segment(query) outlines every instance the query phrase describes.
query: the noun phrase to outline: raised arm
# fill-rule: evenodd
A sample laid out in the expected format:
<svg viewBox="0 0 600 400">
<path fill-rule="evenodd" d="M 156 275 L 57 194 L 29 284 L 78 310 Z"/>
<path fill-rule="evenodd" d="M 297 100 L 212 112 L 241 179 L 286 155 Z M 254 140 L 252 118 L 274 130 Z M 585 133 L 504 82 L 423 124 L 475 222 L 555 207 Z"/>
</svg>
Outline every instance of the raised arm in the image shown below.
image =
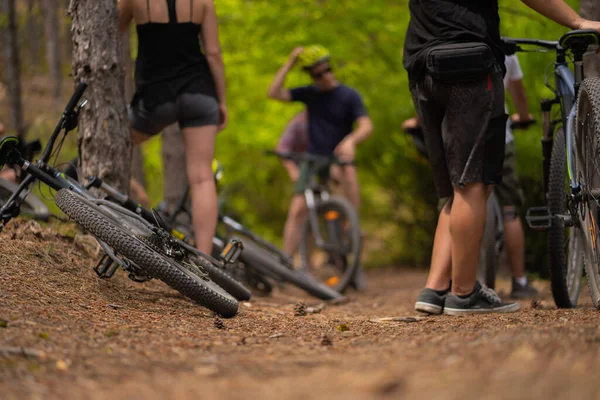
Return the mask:
<svg viewBox="0 0 600 400">
<path fill-rule="evenodd" d="M 216 90 L 219 103 L 220 117 L 220 130 L 224 129 L 227 123 L 226 88 L 224 66 L 218 34 L 218 24 L 214 2 L 212 0 L 205 2 L 202 25 L 202 32 L 205 55 L 206 55 L 211 73 L 215 82 Z"/>
<path fill-rule="evenodd" d="M 287 61 L 278 71 L 269 87 L 268 92 L 268 96 L 273 99 L 285 102 L 290 102 L 292 99 L 290 90 L 283 87 L 287 75 L 294 65 L 296 61 L 299 54 L 303 51 L 303 47 L 296 47 L 291 53 Z"/>
<path fill-rule="evenodd" d="M 600 22 L 587 20 L 582 18 L 563 0 L 522 0 L 525 4 L 534 10 L 552 20 L 571 29 L 593 29 L 600 32 Z"/>
</svg>

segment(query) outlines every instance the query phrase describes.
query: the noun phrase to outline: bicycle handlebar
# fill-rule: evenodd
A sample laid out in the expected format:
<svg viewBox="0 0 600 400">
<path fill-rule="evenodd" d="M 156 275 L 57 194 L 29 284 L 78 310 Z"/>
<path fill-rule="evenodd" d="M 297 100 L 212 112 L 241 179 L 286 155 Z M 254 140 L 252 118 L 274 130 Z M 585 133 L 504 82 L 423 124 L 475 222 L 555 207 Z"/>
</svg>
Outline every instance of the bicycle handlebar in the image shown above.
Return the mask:
<svg viewBox="0 0 600 400">
<path fill-rule="evenodd" d="M 314 162 L 322 161 L 326 162 L 330 162 L 341 166 L 348 165 L 354 165 L 356 161 L 344 161 L 340 159 L 334 155 L 320 155 L 307 153 L 291 152 L 281 152 L 274 150 L 267 150 L 264 155 L 273 155 L 285 159 L 297 162 L 303 161 Z"/>
<path fill-rule="evenodd" d="M 63 113 L 67 115 L 71 114 L 74 110 L 77 104 L 81 98 L 83 94 L 87 88 L 87 84 L 83 82 L 80 82 L 77 86 L 65 109 Z"/>
<path fill-rule="evenodd" d="M 516 52 L 520 52 L 527 51 L 519 46 L 521 45 L 526 45 L 535 46 L 550 50 L 558 50 L 560 47 L 558 41 L 553 41 L 533 39 L 511 38 L 505 37 L 501 37 L 504 44 L 504 50 L 505 54 L 510 55 L 514 54 Z"/>
</svg>

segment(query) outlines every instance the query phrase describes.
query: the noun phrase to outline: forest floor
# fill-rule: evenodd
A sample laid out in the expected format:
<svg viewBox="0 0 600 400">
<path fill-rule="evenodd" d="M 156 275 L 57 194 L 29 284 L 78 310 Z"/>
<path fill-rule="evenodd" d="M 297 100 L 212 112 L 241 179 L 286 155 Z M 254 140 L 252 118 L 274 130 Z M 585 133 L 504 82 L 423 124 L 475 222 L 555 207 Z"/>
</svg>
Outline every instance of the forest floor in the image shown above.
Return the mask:
<svg viewBox="0 0 600 400">
<path fill-rule="evenodd" d="M 416 398 L 457 399 L 482 398 L 595 398 L 600 382 L 592 372 L 600 367 L 600 312 L 592 308 L 585 290 L 582 294 L 583 307 L 573 310 L 554 310 L 546 282 L 535 282 L 542 294 L 539 302 L 521 302 L 522 310 L 515 314 L 459 317 L 417 315 L 411 307 L 425 277 L 424 271 L 396 268 L 368 271 L 369 289 L 363 293 L 349 293 L 346 304 L 324 305 L 289 287 L 240 305 L 239 316 L 222 321 L 224 330 L 218 328 L 213 314 L 189 301 L 159 282 L 133 283 L 121 272 L 109 280 L 99 280 L 91 268 L 97 258 L 95 241 L 70 224 L 55 224 L 53 228 L 41 227 L 33 222 L 21 220 L 10 224 L 0 237 L 0 396 L 4 399 L 105 399 L 212 398 L 235 399 L 288 399 L 325 398 L 329 399 Z M 295 317 L 294 307 L 300 301 L 323 311 Z M 500 291 L 506 293 L 510 285 L 501 281 Z"/>
</svg>

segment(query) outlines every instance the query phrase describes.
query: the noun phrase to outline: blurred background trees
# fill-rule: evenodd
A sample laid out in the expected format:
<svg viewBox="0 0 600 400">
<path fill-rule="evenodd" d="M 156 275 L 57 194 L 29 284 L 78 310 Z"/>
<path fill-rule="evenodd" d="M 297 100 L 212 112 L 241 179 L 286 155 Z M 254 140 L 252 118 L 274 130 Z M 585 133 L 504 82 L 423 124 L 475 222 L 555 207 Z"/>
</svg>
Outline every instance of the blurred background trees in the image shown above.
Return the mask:
<svg viewBox="0 0 600 400">
<path fill-rule="evenodd" d="M 363 96 L 375 125 L 374 135 L 358 148 L 358 158 L 362 195 L 361 223 L 366 234 L 367 265 L 410 265 L 427 266 L 436 218 L 436 199 L 428 163 L 418 155 L 409 138 L 400 129 L 402 121 L 412 116 L 414 111 L 408 88 L 407 75 L 402 66 L 403 41 L 409 18 L 407 0 L 348 0 L 328 1 L 216 0 L 227 76 L 230 124 L 218 137 L 216 155 L 225 168 L 223 188 L 227 196 L 227 204 L 255 230 L 278 243 L 292 188 L 278 160 L 264 156 L 263 150 L 274 147 L 287 121 L 300 109 L 300 105 L 279 104 L 266 98 L 266 90 L 273 75 L 296 45 L 319 43 L 331 49 L 336 73 L 341 81 L 359 90 Z M 62 105 L 72 89 L 70 19 L 65 13 L 67 0 L 18 0 L 16 4 L 17 45 L 21 63 L 18 69 L 23 87 L 23 120 L 31 127 L 27 134 L 31 137 L 45 137 L 59 116 L 52 104 Z M 500 0 L 503 36 L 557 39 L 567 30 L 536 14 L 518 1 Z M 516 133 L 519 168 L 528 206 L 542 205 L 540 125 Z M 552 53 L 520 54 L 531 108 L 539 121 L 539 100 L 552 95 L 543 82 L 554 59 Z M 0 88 L 0 118 L 11 130 L 17 130 L 17 124 L 9 117 L 15 103 L 12 93 L 13 82 L 8 53 L 9 21 L 5 6 L 14 0 L 1 0 L 3 9 L 0 24 L 3 33 L 1 46 L 4 61 L 1 65 L 3 84 Z M 144 146 L 145 180 L 154 205 L 162 199 L 161 139 L 157 136 Z M 545 235 L 527 231 L 528 266 L 543 274 L 545 270 Z M 570 4 L 590 16 L 600 18 L 598 0 L 569 0 Z M 309 77 L 297 70 L 287 80 L 290 86 L 310 83 Z M 134 29 L 129 37 L 131 45 L 124 59 L 135 59 L 137 43 Z M 72 137 L 64 152 L 64 160 L 77 154 L 75 141 Z"/>
</svg>

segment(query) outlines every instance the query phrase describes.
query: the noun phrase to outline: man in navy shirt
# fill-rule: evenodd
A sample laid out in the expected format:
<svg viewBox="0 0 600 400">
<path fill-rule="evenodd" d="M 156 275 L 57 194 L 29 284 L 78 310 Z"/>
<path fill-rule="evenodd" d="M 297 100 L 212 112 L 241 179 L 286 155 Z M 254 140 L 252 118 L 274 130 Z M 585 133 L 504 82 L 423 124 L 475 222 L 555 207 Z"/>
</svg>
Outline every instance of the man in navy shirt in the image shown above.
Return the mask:
<svg viewBox="0 0 600 400">
<path fill-rule="evenodd" d="M 286 63 L 280 68 L 269 88 L 268 94 L 271 98 L 285 102 L 299 101 L 305 104 L 308 112 L 309 145 L 308 152 L 312 154 L 329 155 L 335 154 L 344 161 L 354 161 L 357 144 L 366 139 L 372 132 L 372 126 L 361 97 L 357 91 L 338 82 L 333 73 L 329 60 L 329 52 L 321 46 L 316 45 L 305 48 L 299 47 L 292 51 Z M 306 207 L 302 193 L 304 188 L 299 184 L 291 203 L 284 231 L 283 251 L 292 256 L 299 244 L 301 227 L 306 215 Z M 359 188 L 355 166 L 344 166 L 340 174 L 345 194 L 358 210 L 359 202 Z M 312 85 L 291 89 L 284 88 L 285 77 L 299 59 L 303 68 L 309 73 L 313 81 Z"/>
</svg>

